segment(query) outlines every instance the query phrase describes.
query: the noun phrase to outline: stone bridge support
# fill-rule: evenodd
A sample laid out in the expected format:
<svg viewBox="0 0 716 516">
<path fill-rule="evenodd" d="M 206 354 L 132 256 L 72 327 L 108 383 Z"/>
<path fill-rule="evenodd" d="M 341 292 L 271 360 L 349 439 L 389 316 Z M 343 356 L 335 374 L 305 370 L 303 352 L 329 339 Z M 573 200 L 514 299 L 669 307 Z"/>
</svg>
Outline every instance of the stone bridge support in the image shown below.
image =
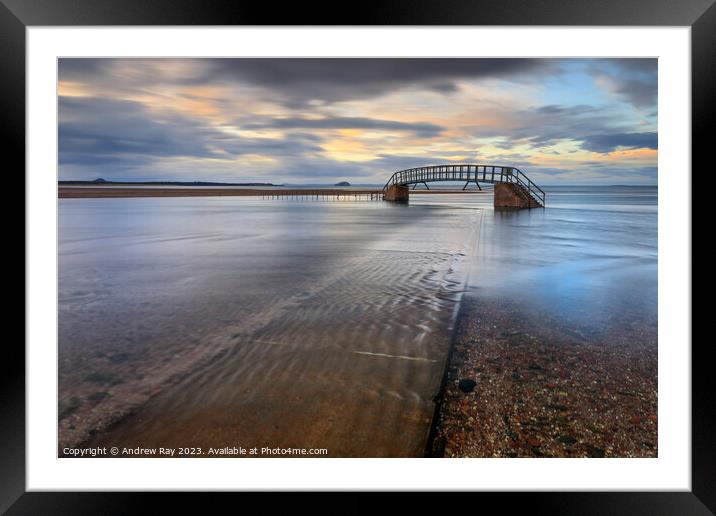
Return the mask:
<svg viewBox="0 0 716 516">
<path fill-rule="evenodd" d="M 384 193 L 383 199 L 387 201 L 407 202 L 409 199 L 409 186 L 392 185 L 387 187 Z"/>
<path fill-rule="evenodd" d="M 537 207 L 536 203 L 530 199 L 526 191 L 516 184 L 512 183 L 496 183 L 494 189 L 494 208 L 518 208 L 522 209 L 526 208 Z"/>
</svg>

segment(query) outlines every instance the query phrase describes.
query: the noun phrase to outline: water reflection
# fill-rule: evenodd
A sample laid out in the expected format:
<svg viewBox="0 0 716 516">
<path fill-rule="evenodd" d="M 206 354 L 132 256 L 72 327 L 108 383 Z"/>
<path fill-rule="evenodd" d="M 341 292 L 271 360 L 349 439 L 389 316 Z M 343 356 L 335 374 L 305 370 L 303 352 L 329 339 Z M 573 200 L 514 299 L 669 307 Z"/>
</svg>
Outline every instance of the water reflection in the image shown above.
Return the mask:
<svg viewBox="0 0 716 516">
<path fill-rule="evenodd" d="M 537 310 L 541 309 L 564 318 L 565 322 L 586 331 L 600 332 L 608 329 L 614 319 L 629 316 L 640 320 L 646 326 L 656 327 L 657 303 L 657 187 L 547 187 L 548 208 L 528 210 L 490 209 L 491 195 L 473 195 L 469 204 L 442 194 L 431 200 L 464 207 L 479 205 L 485 208 L 480 230 L 479 241 L 469 280 L 472 295 L 508 298 Z M 416 196 L 416 202 L 424 202 L 423 198 Z"/>
</svg>

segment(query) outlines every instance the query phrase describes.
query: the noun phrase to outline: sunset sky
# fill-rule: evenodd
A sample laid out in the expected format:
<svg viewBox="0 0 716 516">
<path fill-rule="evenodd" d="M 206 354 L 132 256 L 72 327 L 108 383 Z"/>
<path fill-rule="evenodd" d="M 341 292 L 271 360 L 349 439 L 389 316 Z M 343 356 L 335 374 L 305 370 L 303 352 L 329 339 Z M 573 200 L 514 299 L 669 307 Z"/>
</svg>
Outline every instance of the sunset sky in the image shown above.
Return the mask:
<svg viewBox="0 0 716 516">
<path fill-rule="evenodd" d="M 464 162 L 516 166 L 539 184 L 657 184 L 657 59 L 59 59 L 59 178 L 81 180 L 198 181 L 298 183 L 333 183 L 346 180 L 354 184 L 381 184 L 396 170 L 423 165 Z"/>
</svg>

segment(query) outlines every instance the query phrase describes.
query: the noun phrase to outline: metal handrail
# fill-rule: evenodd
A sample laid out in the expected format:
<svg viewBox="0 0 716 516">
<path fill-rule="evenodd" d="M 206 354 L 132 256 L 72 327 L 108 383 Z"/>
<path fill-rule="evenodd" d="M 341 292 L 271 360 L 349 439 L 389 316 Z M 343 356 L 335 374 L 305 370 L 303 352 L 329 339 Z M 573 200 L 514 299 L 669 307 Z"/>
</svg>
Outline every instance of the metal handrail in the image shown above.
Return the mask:
<svg viewBox="0 0 716 516">
<path fill-rule="evenodd" d="M 526 176 L 523 172 L 518 169 L 514 169 L 517 173 L 516 177 L 519 184 L 524 188 L 528 189 L 528 195 L 532 197 L 534 191 L 534 196 L 544 207 L 546 198 L 546 193 L 538 186 Z M 522 180 L 520 176 L 524 178 L 526 185 L 522 184 Z"/>
<path fill-rule="evenodd" d="M 492 183 L 516 183 L 525 190 L 530 199 L 545 205 L 546 193 L 523 172 L 517 168 L 494 165 L 464 164 L 444 164 L 442 165 L 433 165 L 402 170 L 396 172 L 391 176 L 383 187 L 384 192 L 390 185 L 405 185 L 441 181 L 458 181 Z"/>
</svg>

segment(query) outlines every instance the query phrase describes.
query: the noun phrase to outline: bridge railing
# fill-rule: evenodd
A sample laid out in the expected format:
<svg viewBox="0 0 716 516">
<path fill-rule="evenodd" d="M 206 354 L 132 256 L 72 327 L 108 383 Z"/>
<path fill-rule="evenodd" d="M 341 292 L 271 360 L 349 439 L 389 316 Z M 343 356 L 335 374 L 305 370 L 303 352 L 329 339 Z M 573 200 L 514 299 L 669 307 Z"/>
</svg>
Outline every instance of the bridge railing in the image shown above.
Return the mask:
<svg viewBox="0 0 716 516">
<path fill-rule="evenodd" d="M 489 183 L 500 182 L 510 182 L 509 176 L 512 170 L 517 170 L 512 167 L 508 167 L 488 165 L 477 165 L 469 164 L 455 165 L 451 164 L 449 165 L 438 165 L 413 168 L 399 171 L 394 173 L 385 185 L 384 189 L 391 185 L 417 183 L 425 181 L 480 181 Z"/>
<path fill-rule="evenodd" d="M 540 188 L 532 181 L 522 172 L 518 169 L 512 169 L 517 172 L 514 175 L 517 183 L 527 190 L 530 197 L 535 199 L 543 206 L 545 206 L 546 196 L 545 192 Z"/>
<path fill-rule="evenodd" d="M 437 165 L 413 168 L 395 172 L 384 185 L 383 190 L 393 185 L 404 185 L 424 182 L 437 181 L 476 182 L 491 183 L 517 183 L 526 190 L 530 198 L 545 206 L 546 193 L 532 181 L 518 168 L 493 165 L 460 164 L 451 164 L 449 165 Z"/>
</svg>

